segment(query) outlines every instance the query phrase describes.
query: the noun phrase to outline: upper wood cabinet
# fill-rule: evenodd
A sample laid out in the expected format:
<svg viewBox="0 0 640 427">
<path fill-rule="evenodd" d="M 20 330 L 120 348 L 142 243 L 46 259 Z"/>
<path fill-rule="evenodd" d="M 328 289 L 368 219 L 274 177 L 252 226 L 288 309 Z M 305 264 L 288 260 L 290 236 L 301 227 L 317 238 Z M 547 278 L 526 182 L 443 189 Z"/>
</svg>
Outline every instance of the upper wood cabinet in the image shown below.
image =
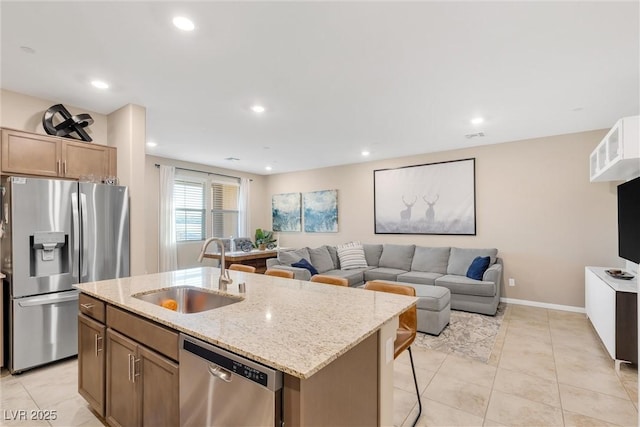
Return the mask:
<svg viewBox="0 0 640 427">
<path fill-rule="evenodd" d="M 2 154 L 1 165 L 3 174 L 17 174 L 78 179 L 82 176 L 93 175 L 97 177 L 112 176 L 117 176 L 116 155 L 116 148 L 62 138 L 5 129 L 2 129 Z"/>
</svg>

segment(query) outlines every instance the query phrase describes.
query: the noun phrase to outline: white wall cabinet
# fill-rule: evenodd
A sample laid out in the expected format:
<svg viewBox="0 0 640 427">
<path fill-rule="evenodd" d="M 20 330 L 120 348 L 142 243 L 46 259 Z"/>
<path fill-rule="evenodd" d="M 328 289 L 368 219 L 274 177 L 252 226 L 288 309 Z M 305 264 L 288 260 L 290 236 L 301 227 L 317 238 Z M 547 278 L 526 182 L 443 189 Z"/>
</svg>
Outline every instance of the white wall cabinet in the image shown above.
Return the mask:
<svg viewBox="0 0 640 427">
<path fill-rule="evenodd" d="M 616 362 L 617 369 L 620 361 L 632 362 L 637 364 L 638 358 L 637 331 L 637 277 L 631 281 L 612 278 L 607 275 L 604 267 L 585 267 L 585 305 L 587 315 L 597 333 L 610 355 Z"/>
<path fill-rule="evenodd" d="M 640 175 L 640 116 L 624 117 L 616 123 L 599 144 L 590 156 L 590 182 L 605 181 L 619 181 L 631 179 Z"/>
</svg>

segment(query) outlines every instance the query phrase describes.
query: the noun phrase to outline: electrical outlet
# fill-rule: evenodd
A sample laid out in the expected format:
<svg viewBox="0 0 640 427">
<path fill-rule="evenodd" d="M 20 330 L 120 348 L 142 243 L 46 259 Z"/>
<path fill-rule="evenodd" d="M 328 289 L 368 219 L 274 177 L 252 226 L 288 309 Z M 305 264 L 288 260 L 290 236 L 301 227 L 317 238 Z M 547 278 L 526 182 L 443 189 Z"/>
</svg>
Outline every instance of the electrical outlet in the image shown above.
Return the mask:
<svg viewBox="0 0 640 427">
<path fill-rule="evenodd" d="M 509 286 L 512 287 L 516 286 L 515 281 L 515 279 L 513 278 L 509 278 Z"/>
</svg>

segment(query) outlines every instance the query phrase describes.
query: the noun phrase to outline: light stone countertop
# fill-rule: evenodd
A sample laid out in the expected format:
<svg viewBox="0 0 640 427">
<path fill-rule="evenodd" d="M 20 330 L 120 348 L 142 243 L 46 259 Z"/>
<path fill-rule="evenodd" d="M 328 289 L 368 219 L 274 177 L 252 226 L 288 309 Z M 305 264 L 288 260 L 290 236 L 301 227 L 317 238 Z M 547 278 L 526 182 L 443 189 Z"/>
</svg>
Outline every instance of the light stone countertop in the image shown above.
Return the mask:
<svg viewBox="0 0 640 427">
<path fill-rule="evenodd" d="M 135 298 L 131 295 L 178 286 L 194 286 L 218 293 L 219 268 L 203 267 L 176 271 L 73 285 L 84 293 L 152 320 L 302 379 L 310 377 L 379 329 L 385 324 L 414 304 L 418 298 L 308 282 L 229 270 L 233 283 L 229 285 L 227 294 L 245 297 L 241 302 L 199 313 L 183 314 Z M 238 282 L 246 282 L 246 294 L 239 294 Z"/>
</svg>

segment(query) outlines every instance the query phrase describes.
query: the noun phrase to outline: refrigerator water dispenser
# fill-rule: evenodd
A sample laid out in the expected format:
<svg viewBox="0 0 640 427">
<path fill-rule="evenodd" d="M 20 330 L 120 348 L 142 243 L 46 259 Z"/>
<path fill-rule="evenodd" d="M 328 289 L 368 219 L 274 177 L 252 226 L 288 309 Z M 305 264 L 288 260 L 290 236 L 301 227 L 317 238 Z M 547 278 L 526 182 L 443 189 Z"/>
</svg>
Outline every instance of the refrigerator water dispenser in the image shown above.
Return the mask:
<svg viewBox="0 0 640 427">
<path fill-rule="evenodd" d="M 36 232 L 30 236 L 31 260 L 31 277 L 46 276 L 57 274 L 69 273 L 68 251 L 63 249 L 67 248 L 68 236 L 63 232 L 46 231 L 48 232 Z"/>
</svg>

